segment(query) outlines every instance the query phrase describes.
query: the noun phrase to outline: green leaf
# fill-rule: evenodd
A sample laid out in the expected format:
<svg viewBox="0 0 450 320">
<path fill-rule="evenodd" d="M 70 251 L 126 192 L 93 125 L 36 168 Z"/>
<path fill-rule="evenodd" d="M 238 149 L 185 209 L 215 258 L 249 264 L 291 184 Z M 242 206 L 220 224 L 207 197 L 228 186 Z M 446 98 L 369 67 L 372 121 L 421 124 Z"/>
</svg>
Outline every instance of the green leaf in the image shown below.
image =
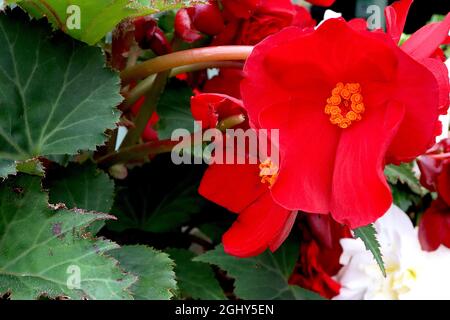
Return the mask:
<svg viewBox="0 0 450 320">
<path fill-rule="evenodd" d="M 107 174 L 102 171 L 98 170 L 95 164 L 88 161 L 82 165 L 78 165 L 74 163 L 69 164 L 67 168 L 60 170 L 54 174 L 55 178 L 50 178 L 49 185 L 49 189 L 50 203 L 55 204 L 63 203 L 69 210 L 74 208 L 103 213 L 109 213 L 113 204 L 114 194 L 114 182 Z M 95 235 L 104 227 L 105 221 L 96 221 L 89 227 L 89 231 Z"/>
<path fill-rule="evenodd" d="M 115 202 L 111 213 L 119 219 L 108 224 L 108 228 L 115 231 L 123 231 L 129 229 L 138 229 L 148 232 L 159 233 L 173 231 L 190 221 L 192 217 L 199 213 L 204 200 L 198 195 L 197 188 L 203 170 L 201 166 L 178 166 L 171 163 L 169 154 L 169 160 L 165 156 L 154 159 L 151 164 L 132 170 L 124 181 L 117 181 Z"/>
<path fill-rule="evenodd" d="M 181 292 L 182 297 L 203 300 L 227 300 L 219 283 L 215 277 L 215 275 L 211 267 L 206 264 L 192 260 L 195 256 L 195 254 L 187 250 L 181 249 L 170 249 L 165 251 L 175 260 L 176 265 L 175 270 L 179 288 Z"/>
<path fill-rule="evenodd" d="M 16 174 L 16 165 L 14 161 L 0 159 L 0 179 L 4 179 L 5 178 L 9 176 L 7 175 L 12 175 Z"/>
<path fill-rule="evenodd" d="M 173 131 L 177 129 L 185 129 L 190 132 L 194 132 L 194 119 L 192 116 L 190 109 L 190 100 L 193 95 L 192 90 L 184 83 L 179 82 L 173 79 L 162 95 L 158 105 L 158 114 L 160 118 L 157 127 L 158 135 L 161 140 L 170 139 Z"/>
<path fill-rule="evenodd" d="M 194 259 L 194 261 L 199 261 L 216 265 L 227 272 L 229 276 L 235 279 L 235 293 L 239 298 L 249 300 L 279 300 L 314 299 L 319 297 L 305 289 L 299 289 L 299 287 L 289 285 L 288 280 L 294 269 L 298 257 L 299 243 L 294 241 L 287 241 L 275 254 L 268 251 L 256 257 L 243 259 L 237 258 L 226 254 L 222 245 L 217 246 L 214 250 L 208 252 Z"/>
<path fill-rule="evenodd" d="M 114 181 L 105 173 L 97 169 L 96 165 L 88 161 L 81 165 L 71 163 L 68 167 L 54 173 L 55 178 L 50 177 L 49 186 L 50 203 L 54 204 L 63 203 L 70 209 L 75 208 L 104 213 L 110 212 L 113 203 L 114 193 Z"/>
<path fill-rule="evenodd" d="M 60 0 L 6 0 L 6 4 L 17 3 L 31 15 L 38 18 L 47 17 L 53 26 L 67 33 L 77 39 L 92 45 L 98 42 L 122 20 L 128 18 L 142 16 L 156 13 L 161 11 L 183 7 L 199 1 L 135 0 Z M 76 5 L 79 9 L 79 20 L 76 11 L 68 10 L 70 5 Z M 79 21 L 79 26 L 76 24 Z"/>
<path fill-rule="evenodd" d="M 46 175 L 45 174 L 44 168 L 42 164 L 39 159 L 35 158 L 35 159 L 26 160 L 26 161 L 17 162 L 16 166 L 16 170 L 19 172 L 42 177 Z"/>
<path fill-rule="evenodd" d="M 394 204 L 401 208 L 402 210 L 403 211 L 408 212 L 412 205 L 418 205 L 422 198 L 418 195 L 412 192 L 406 185 L 398 184 L 396 185 L 391 186 L 391 189 L 393 197 Z"/>
<path fill-rule="evenodd" d="M 367 225 L 369 226 L 359 228 L 354 230 L 354 234 L 356 238 L 360 238 L 364 242 L 366 249 L 372 253 L 374 258 L 379 266 L 385 278 L 386 276 L 386 272 L 384 263 L 380 248 L 380 245 L 377 239 L 376 234 L 376 230 L 373 225 Z"/>
<path fill-rule="evenodd" d="M 173 270 L 174 264 L 167 254 L 155 250 L 145 246 L 126 246 L 113 250 L 109 253 L 120 262 L 121 267 L 130 272 L 138 276 L 138 280 L 130 289 L 135 299 L 140 300 L 170 300 L 173 296 L 176 288 L 175 274 Z"/>
<path fill-rule="evenodd" d="M 84 212 L 80 210 L 75 211 L 52 209 L 48 206 L 47 196 L 41 189 L 39 177 L 19 176 L 2 184 L 0 190 L 0 293 L 11 292 L 11 299 L 35 299 L 44 295 L 50 298 L 65 296 L 74 299 L 132 299 L 128 289 L 136 279 L 132 276 L 125 274 L 117 265 L 117 261 L 107 256 L 107 251 L 117 248 L 116 244 L 104 240 L 92 238 L 84 231 L 93 221 L 109 219 L 109 215 Z"/>
<path fill-rule="evenodd" d="M 400 182 L 409 186 L 412 191 L 419 195 L 422 195 L 422 189 L 419 181 L 412 170 L 411 164 L 401 164 L 401 166 L 391 165 L 386 166 L 385 170 L 385 174 L 389 182 L 394 185 Z"/>
<path fill-rule="evenodd" d="M 0 89 L 0 160 L 15 161 L 27 160 L 42 155 L 76 154 L 81 149 L 94 149 L 105 140 L 104 130 L 115 127 L 118 116 L 115 107 L 122 99 L 119 93 L 119 79 L 118 75 L 104 68 L 104 57 L 100 49 L 82 45 L 65 36 L 57 39 L 51 39 L 48 26 L 43 26 L 41 22 L 30 22 L 27 16 L 18 9 L 7 15 L 0 13 Z"/>
</svg>

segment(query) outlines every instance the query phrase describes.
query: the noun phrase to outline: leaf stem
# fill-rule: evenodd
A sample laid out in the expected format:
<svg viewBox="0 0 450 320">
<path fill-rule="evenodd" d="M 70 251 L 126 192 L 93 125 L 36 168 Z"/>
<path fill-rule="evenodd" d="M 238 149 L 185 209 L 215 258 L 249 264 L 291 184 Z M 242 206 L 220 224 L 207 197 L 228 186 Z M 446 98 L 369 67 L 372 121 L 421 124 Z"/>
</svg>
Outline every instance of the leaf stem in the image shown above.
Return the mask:
<svg viewBox="0 0 450 320">
<path fill-rule="evenodd" d="M 216 61 L 236 61 L 246 60 L 254 48 L 251 46 L 217 46 L 215 47 L 197 48 L 188 50 L 180 51 L 161 56 L 155 58 L 131 67 L 127 68 L 121 72 L 122 81 L 126 84 L 133 80 L 141 79 L 153 74 L 173 69 L 174 68 L 198 63 L 202 63 Z"/>
<path fill-rule="evenodd" d="M 165 71 L 158 74 L 155 79 L 152 85 L 149 89 L 145 102 L 140 109 L 134 122 L 134 127 L 130 129 L 123 142 L 120 149 L 126 148 L 135 144 L 139 141 L 142 133 L 143 133 L 148 122 L 151 117 L 156 110 L 159 99 L 165 87 L 170 71 Z"/>
<path fill-rule="evenodd" d="M 179 67 L 173 69 L 168 77 L 174 77 L 180 74 L 193 72 L 210 68 L 231 68 L 242 69 L 244 63 L 236 61 L 214 61 L 210 62 L 198 63 Z M 122 111 L 126 111 L 142 96 L 147 92 L 152 85 L 157 75 L 153 74 L 148 77 L 137 84 L 126 96 L 126 101 L 124 102 Z"/>
</svg>

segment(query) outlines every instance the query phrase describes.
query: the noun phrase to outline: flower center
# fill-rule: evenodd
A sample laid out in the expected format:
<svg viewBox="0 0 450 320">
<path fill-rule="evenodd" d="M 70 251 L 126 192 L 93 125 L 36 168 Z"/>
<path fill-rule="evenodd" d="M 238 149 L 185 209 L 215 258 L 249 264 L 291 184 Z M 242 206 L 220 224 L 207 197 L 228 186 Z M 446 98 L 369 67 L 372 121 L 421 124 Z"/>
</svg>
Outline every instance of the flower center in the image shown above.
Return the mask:
<svg viewBox="0 0 450 320">
<path fill-rule="evenodd" d="M 273 186 L 278 176 L 278 166 L 272 162 L 273 161 L 269 158 L 265 159 L 267 160 L 259 164 L 261 181 L 264 185 L 264 183 L 268 183 L 270 188 Z"/>
<path fill-rule="evenodd" d="M 363 101 L 363 97 L 361 93 L 361 85 L 358 83 L 345 83 L 339 82 L 332 91 L 332 96 L 327 99 L 327 104 L 325 108 L 325 113 L 330 116 L 330 122 L 344 129 L 348 128 L 354 121 L 360 121 L 365 110 L 365 107 Z"/>
</svg>

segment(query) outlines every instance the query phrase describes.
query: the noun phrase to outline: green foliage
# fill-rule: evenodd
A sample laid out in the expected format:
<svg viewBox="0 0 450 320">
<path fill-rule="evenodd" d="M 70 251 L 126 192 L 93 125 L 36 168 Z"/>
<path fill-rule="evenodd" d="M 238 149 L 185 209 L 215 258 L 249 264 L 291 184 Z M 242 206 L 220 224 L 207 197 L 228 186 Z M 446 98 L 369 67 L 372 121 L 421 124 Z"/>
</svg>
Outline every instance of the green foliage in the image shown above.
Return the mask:
<svg viewBox="0 0 450 320">
<path fill-rule="evenodd" d="M 26 16 L 16 10 L 8 15 L 0 14 L 0 99 L 0 159 L 2 163 L 2 177 L 7 173 L 13 173 L 12 162 L 26 160 L 43 155 L 75 154 L 82 149 L 94 149 L 105 140 L 104 130 L 115 126 L 118 116 L 115 111 L 115 107 L 122 99 L 119 93 L 119 77 L 111 71 L 104 68 L 104 57 L 98 48 L 84 46 L 67 38 L 51 39 L 48 27 L 38 22 L 30 22 Z"/>
<path fill-rule="evenodd" d="M 158 134 L 160 139 L 170 139 L 173 131 L 177 129 L 186 129 L 190 132 L 194 131 L 193 125 L 194 121 L 190 109 L 190 99 L 193 95 L 192 90 L 186 85 L 175 80 L 171 82 L 161 97 L 158 106 L 158 112 L 160 119 L 158 123 Z"/>
<path fill-rule="evenodd" d="M 149 232 L 158 233 L 171 231 L 175 230 L 191 220 L 192 216 L 200 212 L 202 199 L 197 192 L 197 182 L 202 173 L 201 168 L 189 166 L 175 166 L 165 157 L 159 157 L 150 164 L 137 168 L 130 172 L 128 178 L 117 183 L 116 197 L 112 212 L 119 220 L 108 224 L 109 228 L 116 231 L 122 231 L 128 229 L 138 229 Z"/>
<path fill-rule="evenodd" d="M 379 243 L 376 236 L 376 230 L 373 225 L 367 225 L 369 226 L 359 228 L 354 230 L 354 234 L 356 238 L 360 238 L 364 242 L 366 249 L 372 253 L 374 258 L 375 259 L 383 274 L 386 278 L 386 272 L 384 263 Z"/>
<path fill-rule="evenodd" d="M 194 259 L 194 261 L 199 261 L 215 265 L 226 271 L 229 276 L 235 279 L 235 293 L 240 299 L 255 300 L 287 300 L 320 299 L 319 296 L 307 290 L 294 286 L 288 284 L 289 277 L 293 272 L 298 256 L 299 244 L 295 241 L 290 240 L 285 243 L 275 254 L 268 251 L 256 257 L 243 259 L 237 258 L 226 254 L 222 245 L 217 246 L 214 250 L 208 252 Z"/>
<path fill-rule="evenodd" d="M 415 193 L 419 195 L 423 194 L 421 185 L 418 179 L 415 175 L 412 169 L 412 164 L 401 164 L 400 166 L 390 165 L 386 166 L 385 170 L 385 174 L 388 180 L 391 184 L 395 185 L 399 183 L 405 184 Z"/>
<path fill-rule="evenodd" d="M 50 23 L 56 28 L 62 30 L 77 39 L 92 45 L 98 42 L 122 20 L 126 18 L 137 17 L 151 14 L 166 10 L 187 6 L 195 1 L 177 1 L 155 0 L 151 1 L 145 0 L 77 0 L 76 2 L 69 0 L 6 0 L 6 4 L 17 3 L 31 15 L 36 18 L 47 17 Z M 71 10 L 70 5 L 76 4 L 79 9 Z M 79 27 L 77 24 L 77 13 L 79 13 Z"/>
<path fill-rule="evenodd" d="M 187 250 L 181 249 L 170 249 L 166 251 L 175 260 L 176 264 L 175 270 L 177 275 L 178 285 L 181 292 L 181 296 L 185 298 L 189 298 L 207 300 L 225 300 L 226 298 L 221 287 L 220 286 L 211 267 L 206 264 L 192 260 L 195 256 L 195 254 Z"/>
<path fill-rule="evenodd" d="M 106 255 L 109 250 L 117 248 L 116 244 L 108 241 L 92 238 L 90 234 L 86 234 L 85 230 L 93 221 L 109 219 L 108 215 L 77 211 L 51 209 L 48 205 L 46 194 L 41 191 L 40 178 L 28 176 L 20 176 L 3 183 L 0 187 L 0 267 L 0 294 L 10 291 L 12 299 L 36 299 L 43 295 L 52 298 L 60 296 L 66 296 L 75 299 L 132 299 L 128 289 L 132 283 L 136 281 L 134 277 L 126 274 L 117 266 L 117 262 Z M 79 269 L 80 281 L 71 282 L 71 271 Z"/>
<path fill-rule="evenodd" d="M 155 250 L 145 246 L 126 246 L 113 250 L 109 253 L 120 262 L 121 267 L 130 272 L 138 276 L 138 280 L 130 289 L 135 299 L 140 300 L 169 300 L 174 294 L 176 287 L 175 274 L 173 270 L 174 264 L 167 254 Z"/>
<path fill-rule="evenodd" d="M 96 165 L 88 161 L 81 165 L 73 163 L 69 164 L 68 167 L 57 171 L 53 175 L 49 180 L 49 189 L 50 203 L 54 204 L 63 203 L 67 208 L 72 209 L 76 208 L 95 212 L 106 213 L 110 212 L 113 203 L 114 195 L 114 183 L 107 174 L 97 169 Z M 93 234 L 97 234 L 100 229 L 105 225 L 104 221 L 96 221 L 89 227 L 89 231 Z"/>
<path fill-rule="evenodd" d="M 107 174 L 97 169 L 96 165 L 88 161 L 81 165 L 72 163 L 66 168 L 58 171 L 50 178 L 49 185 L 50 190 L 49 194 L 50 198 L 50 203 L 54 204 L 63 203 L 70 209 L 75 208 L 104 213 L 110 212 L 112 206 L 114 195 L 114 183 Z"/>
<path fill-rule="evenodd" d="M 16 170 L 19 172 L 43 177 L 45 175 L 45 171 L 39 159 L 31 159 L 25 161 L 17 162 L 16 166 Z"/>
</svg>

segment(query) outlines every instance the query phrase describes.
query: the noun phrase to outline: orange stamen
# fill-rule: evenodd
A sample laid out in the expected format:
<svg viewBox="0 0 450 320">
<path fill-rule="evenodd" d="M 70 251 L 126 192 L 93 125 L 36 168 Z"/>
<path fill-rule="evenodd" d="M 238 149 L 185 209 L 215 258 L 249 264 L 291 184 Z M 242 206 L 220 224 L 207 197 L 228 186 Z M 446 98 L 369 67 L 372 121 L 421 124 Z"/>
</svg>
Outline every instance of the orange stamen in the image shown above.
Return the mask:
<svg viewBox="0 0 450 320">
<path fill-rule="evenodd" d="M 327 99 L 327 104 L 325 108 L 325 113 L 330 116 L 330 122 L 333 124 L 338 126 L 343 129 L 350 127 L 355 121 L 359 121 L 362 119 L 362 115 L 365 111 L 365 106 L 363 102 L 363 97 L 361 93 L 361 85 L 358 83 L 345 83 L 339 82 L 332 91 L 332 96 Z"/>
<path fill-rule="evenodd" d="M 270 188 L 273 186 L 278 176 L 278 166 L 272 162 L 271 158 L 267 158 L 264 162 L 260 163 L 259 167 L 260 171 L 261 183 L 268 183 Z"/>
</svg>

